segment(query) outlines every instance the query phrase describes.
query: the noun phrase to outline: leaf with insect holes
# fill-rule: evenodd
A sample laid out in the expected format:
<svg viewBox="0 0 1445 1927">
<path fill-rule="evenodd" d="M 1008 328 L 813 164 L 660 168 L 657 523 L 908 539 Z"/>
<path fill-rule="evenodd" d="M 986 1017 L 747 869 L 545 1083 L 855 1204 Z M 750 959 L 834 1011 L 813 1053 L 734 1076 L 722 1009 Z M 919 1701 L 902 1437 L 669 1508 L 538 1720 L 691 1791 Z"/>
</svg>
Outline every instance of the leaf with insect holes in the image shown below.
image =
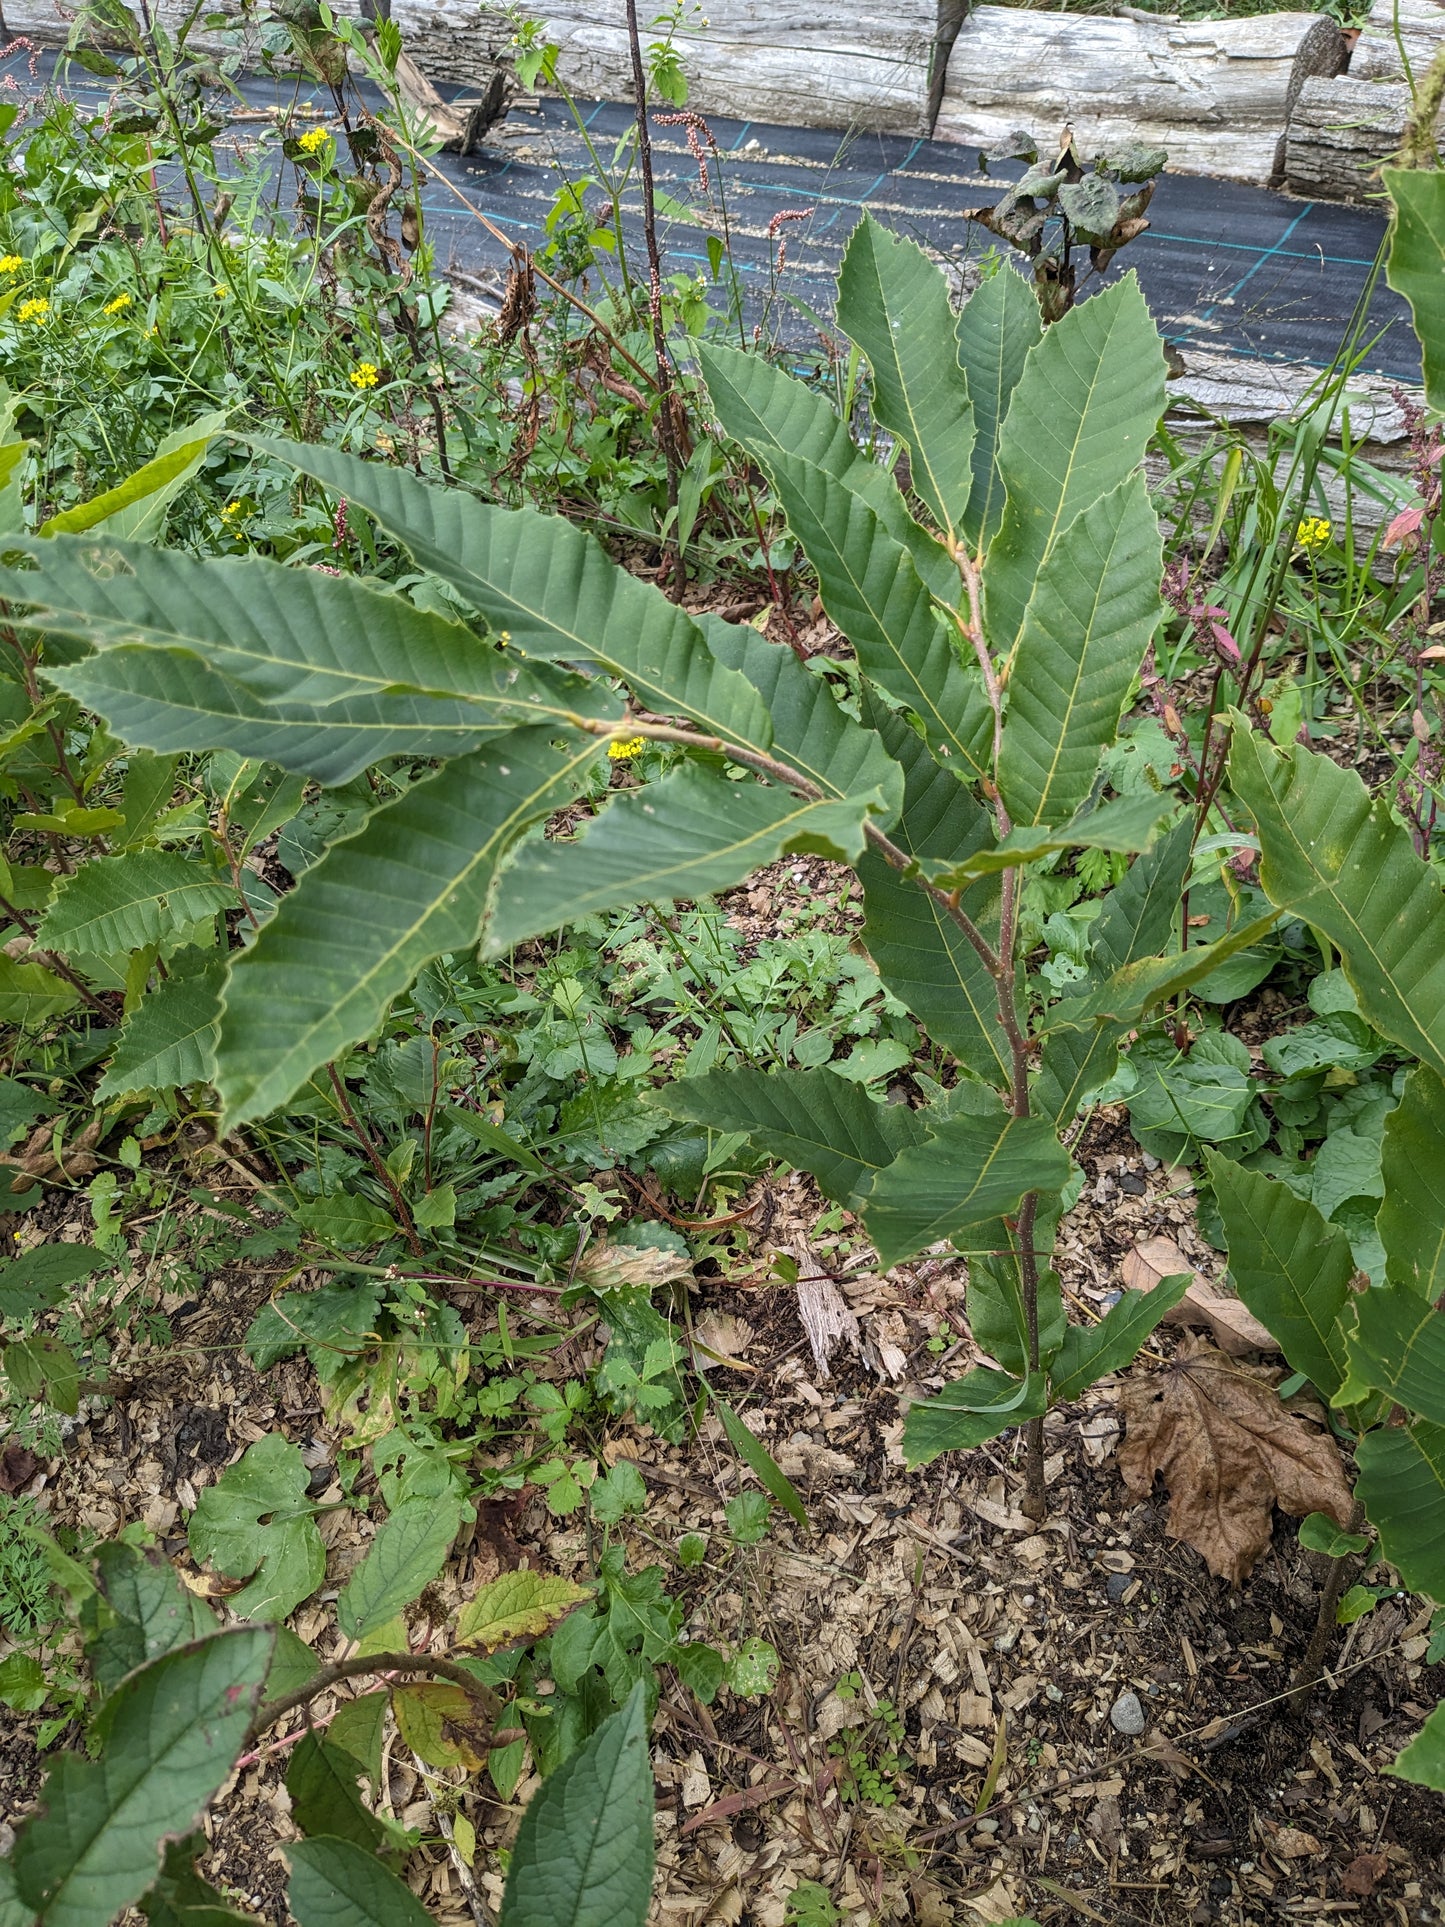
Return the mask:
<svg viewBox="0 0 1445 1927">
<path fill-rule="evenodd" d="M 321 1585 L 325 1576 L 325 1550 L 308 1497 L 309 1473 L 296 1446 L 276 1432 L 252 1443 L 240 1461 L 228 1469 L 217 1484 L 201 1492 L 187 1532 L 191 1556 L 232 1578 L 251 1582 L 227 1602 L 240 1617 L 282 1619 Z"/>
<path fill-rule="evenodd" d="M 1125 1379 L 1119 1403 L 1128 1428 L 1118 1459 L 1126 1485 L 1139 1498 L 1147 1497 L 1160 1474 L 1170 1494 L 1168 1531 L 1198 1551 L 1212 1571 L 1238 1587 L 1270 1542 L 1273 1506 L 1297 1516 L 1322 1511 L 1348 1530 L 1355 1502 L 1337 1447 L 1326 1431 L 1277 1396 L 1280 1373 L 1246 1365 L 1204 1344 L 1188 1344 L 1167 1368 Z"/>
<path fill-rule="evenodd" d="M 561 1577 L 528 1570 L 509 1572 L 482 1587 L 461 1609 L 456 1624 L 455 1643 L 493 1652 L 521 1640 L 543 1637 L 591 1596 L 589 1590 Z"/>
</svg>

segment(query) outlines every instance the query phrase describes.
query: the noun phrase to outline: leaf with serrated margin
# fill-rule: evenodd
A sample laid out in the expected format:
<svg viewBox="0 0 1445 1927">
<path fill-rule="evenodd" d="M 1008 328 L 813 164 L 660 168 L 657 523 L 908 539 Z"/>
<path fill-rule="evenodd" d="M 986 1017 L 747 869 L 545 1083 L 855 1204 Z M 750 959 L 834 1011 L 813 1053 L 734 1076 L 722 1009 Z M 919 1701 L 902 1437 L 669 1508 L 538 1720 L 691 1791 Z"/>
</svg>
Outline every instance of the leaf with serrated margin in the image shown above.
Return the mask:
<svg viewBox="0 0 1445 1927">
<path fill-rule="evenodd" d="M 286 1852 L 293 1868 L 287 1890 L 287 1908 L 300 1927 L 434 1927 L 432 1917 L 410 1890 L 373 1852 L 350 1840 L 327 1834 L 287 1844 Z"/>
<path fill-rule="evenodd" d="M 49 949 L 96 954 L 134 950 L 153 944 L 208 915 L 239 903 L 234 884 L 207 865 L 173 851 L 142 849 L 90 860 L 71 876 L 61 878 L 36 940 Z"/>
<path fill-rule="evenodd" d="M 990 1368 L 976 1368 L 937 1394 L 910 1402 L 905 1417 L 902 1445 L 905 1462 L 911 1469 L 929 1463 L 947 1450 L 973 1448 L 1045 1412 L 1048 1404 L 1047 1378 L 1042 1372 L 1031 1375 L 1026 1382 Z"/>
<path fill-rule="evenodd" d="M 1083 510 L 1061 534 L 1040 567 L 1009 668 L 1007 713 L 999 765 L 999 786 L 1014 825 L 1067 822 L 1089 799 L 1102 752 L 1115 741 L 1121 710 L 1162 611 L 1159 588 L 1163 562 L 1160 532 L 1142 472 L 1136 472 L 1123 484 Z"/>
<path fill-rule="evenodd" d="M 230 1129 L 275 1110 L 318 1068 L 373 1031 L 391 1002 L 432 958 L 450 951 L 466 952 L 476 946 L 502 857 L 527 827 L 568 801 L 582 786 L 598 751 L 591 743 L 558 749 L 545 729 L 521 730 L 447 764 L 368 817 L 356 834 L 335 842 L 302 879 L 231 970 L 225 993 L 215 1078 Z"/>
<path fill-rule="evenodd" d="M 974 948 L 939 903 L 870 849 L 857 863 L 865 899 L 864 943 L 886 986 L 916 1017 L 932 1039 L 952 1052 L 964 1066 L 992 1084 L 1007 1086 L 1010 1072 L 1009 1048 L 998 1021 L 996 986 Z M 869 703 L 864 713 L 904 772 L 906 801 L 892 839 L 913 859 L 958 858 L 993 841 L 992 819 L 961 781 L 934 759 L 917 733 L 903 719 Z M 972 891 L 968 913 L 987 938 L 997 938 L 998 883 L 985 880 Z"/>
<path fill-rule="evenodd" d="M 1091 974 L 1096 980 L 1163 949 L 1175 927 L 1182 888 L 1191 860 L 1193 821 L 1186 819 L 1130 867 L 1124 879 L 1107 894 L 1092 930 Z M 1047 1037 L 1034 1087 L 1034 1106 L 1062 1129 L 1072 1120 L 1086 1095 L 1109 1080 L 1117 1065 L 1118 1047 L 1127 1029 L 1126 1025 L 1102 1025 L 1087 1032 L 1063 1030 Z"/>
<path fill-rule="evenodd" d="M 521 847 L 502 877 L 485 937 L 484 954 L 494 958 L 527 939 L 588 915 L 645 902 L 691 900 L 737 884 L 757 868 L 787 853 L 805 851 L 848 860 L 860 847 L 867 800 L 808 802 L 779 787 L 735 782 L 692 765 L 682 765 L 656 783 L 619 795 L 571 841 L 531 839 Z"/>
<path fill-rule="evenodd" d="M 925 873 L 939 886 L 949 890 L 964 888 L 982 876 L 1032 862 L 1059 850 L 1092 848 L 1129 854 L 1149 848 L 1159 822 L 1177 808 L 1173 797 L 1147 793 L 1110 801 L 1056 829 L 1025 827 L 1013 830 L 996 844 L 985 846 L 951 865 L 924 864 Z"/>
<path fill-rule="evenodd" d="M 1069 1178 L 1070 1160 L 1050 1125 L 1037 1118 L 1017 1118 L 1001 1113 L 991 1115 L 961 1115 L 938 1122 L 933 1138 L 902 1152 L 893 1164 L 875 1178 L 863 1204 L 864 1221 L 882 1267 L 888 1268 L 941 1239 L 949 1238 L 963 1251 L 979 1228 L 1005 1214 L 1012 1214 L 1030 1191 L 1059 1191 Z"/>
<path fill-rule="evenodd" d="M 64 1752 L 51 1768 L 41 1793 L 41 1810 L 18 1829 L 12 1860 L 18 1898 L 45 1927 L 106 1927 L 157 1878 L 164 1841 L 193 1830 L 240 1753 L 269 1665 L 275 1635 L 270 1627 L 228 1629 L 160 1657 L 130 1677 L 107 1706 L 108 1738 L 100 1760 Z"/>
<path fill-rule="evenodd" d="M 996 462 L 1000 432 L 1030 349 L 1039 341 L 1043 329 L 1037 299 L 1023 278 L 1010 270 L 997 273 L 982 283 L 958 313 L 955 330 L 958 359 L 966 378 L 976 429 L 972 452 L 974 479 L 964 519 L 965 535 L 975 551 L 986 546 L 997 530 L 1004 506 L 1004 484 Z"/>
<path fill-rule="evenodd" d="M 549 1633 L 578 1606 L 591 1596 L 587 1589 L 566 1578 L 520 1568 L 483 1585 L 459 1610 L 455 1636 L 457 1644 L 478 1647 L 485 1652 L 495 1652 L 522 1639 L 538 1639 Z"/>
<path fill-rule="evenodd" d="M 1445 1075 L 1445 898 L 1429 865 L 1416 854 L 1407 831 L 1392 819 L 1387 798 L 1372 799 L 1359 775 L 1298 744 L 1285 754 L 1258 738 L 1241 717 L 1234 724 L 1229 765 L 1230 787 L 1255 818 L 1261 846 L 1259 876 L 1262 889 L 1279 910 L 1303 919 L 1335 944 L 1365 1020 L 1429 1065 L 1437 1075 Z"/>
<path fill-rule="evenodd" d="M 909 552 L 922 579 L 934 593 L 947 599 L 959 595 L 960 576 L 956 564 L 935 537 L 914 521 L 890 472 L 859 450 L 848 427 L 817 388 L 794 377 L 761 355 L 699 342 L 697 350 L 713 406 L 726 433 L 763 464 L 774 453 L 791 454 L 822 468 L 871 505 L 887 530 Z"/>
<path fill-rule="evenodd" d="M 771 726 L 762 700 L 746 679 L 717 661 L 693 620 L 658 591 L 615 564 L 595 539 L 560 516 L 484 504 L 462 490 L 427 486 L 394 465 L 367 462 L 332 448 L 256 438 L 249 444 L 302 471 L 364 510 L 410 551 L 417 563 L 448 582 L 528 656 L 593 663 L 628 683 L 645 708 L 657 714 L 681 716 L 722 741 L 764 752 L 771 745 Z"/>
<path fill-rule="evenodd" d="M 443 1569 L 461 1523 L 462 1507 L 455 1495 L 405 1499 L 391 1512 L 337 1599 L 338 1624 L 349 1639 L 361 1639 L 413 1603 Z"/>
<path fill-rule="evenodd" d="M 1164 1278 L 1150 1291 L 1126 1290 L 1098 1323 L 1091 1326 L 1069 1325 L 1049 1373 L 1050 1405 L 1062 1404 L 1077 1398 L 1103 1375 L 1121 1370 L 1134 1359 L 1149 1336 L 1185 1294 L 1193 1280 L 1193 1273 L 1189 1272 Z"/>
<path fill-rule="evenodd" d="M 1405 1427 L 1377 1426 L 1356 1441 L 1357 1497 L 1380 1536 L 1380 1555 L 1398 1571 L 1406 1588 L 1437 1600 L 1445 1599 L 1445 1427 L 1420 1419 Z"/>
<path fill-rule="evenodd" d="M 1328 1224 L 1311 1201 L 1297 1197 L 1287 1186 L 1207 1149 L 1205 1157 L 1217 1206 L 1223 1221 L 1231 1276 L 1240 1299 L 1273 1336 L 1294 1371 L 1305 1373 L 1325 1398 L 1332 1399 L 1346 1377 L 1348 1359 L 1342 1315 L 1350 1301 L 1355 1264 L 1347 1236 L 1338 1227 Z"/>
<path fill-rule="evenodd" d="M 1274 912 L 1239 925 L 1233 932 L 1211 944 L 1199 946 L 1187 953 L 1145 958 L 1119 968 L 1097 988 L 1060 1001 L 1047 1012 L 1041 1029 L 1048 1035 L 1071 1029 L 1093 1034 L 1112 1024 L 1132 1025 L 1161 1000 L 1197 982 L 1238 951 L 1256 943 L 1274 927 L 1278 916 Z"/>
<path fill-rule="evenodd" d="M 644 1682 L 636 1682 L 623 1709 L 612 1716 L 544 1782 L 526 1807 L 511 1856 L 500 1916 L 509 1927 L 644 1927 L 650 1907 L 654 1862 L 653 1823 L 654 1789 L 648 1749 Z"/>
<path fill-rule="evenodd" d="M 823 606 L 853 646 L 863 672 L 918 716 L 932 749 L 955 763 L 962 777 L 985 775 L 993 720 L 976 666 L 961 663 L 933 598 L 905 550 L 888 532 L 869 504 L 820 467 L 776 451 L 762 458 L 780 497 L 790 526 L 816 571 Z"/>
<path fill-rule="evenodd" d="M 1384 168 L 1380 177 L 1394 207 L 1386 274 L 1389 286 L 1409 301 L 1416 334 L 1421 344 L 1427 405 L 1433 413 L 1445 411 L 1445 183 L 1432 165 L 1424 168 Z"/>
<path fill-rule="evenodd" d="M 974 420 L 967 379 L 957 359 L 953 312 L 943 274 L 914 241 L 891 234 L 866 212 L 849 238 L 839 273 L 836 321 L 867 359 L 873 374 L 873 411 L 879 422 L 908 447 L 912 487 L 948 536 L 957 540 L 963 533 L 973 474 Z"/>
<path fill-rule="evenodd" d="M 920 1114 L 903 1106 L 876 1103 L 860 1085 L 826 1068 L 767 1072 L 744 1066 L 680 1079 L 655 1093 L 652 1100 L 672 1115 L 725 1131 L 742 1131 L 762 1150 L 814 1175 L 826 1196 L 845 1204 L 865 1193 L 875 1174 L 892 1163 L 901 1151 L 928 1135 Z"/>
<path fill-rule="evenodd" d="M 1363 1292 L 1354 1301 L 1355 1327 L 1348 1340 L 1352 1382 L 1362 1382 L 1380 1391 L 1418 1417 L 1445 1430 L 1445 1316 L 1407 1285 L 1393 1284 Z"/>
<path fill-rule="evenodd" d="M 791 648 L 769 642 L 750 626 L 732 624 L 707 614 L 697 617 L 711 648 L 720 661 L 744 674 L 765 699 L 773 724 L 773 755 L 813 783 L 826 798 L 876 797 L 879 823 L 885 829 L 894 822 L 902 806 L 903 774 L 876 733 L 853 720 L 838 704 L 824 679 L 801 663 Z"/>
<path fill-rule="evenodd" d="M 1445 1292 L 1445 1085 L 1433 1071 L 1418 1065 L 1407 1077 L 1400 1102 L 1385 1121 L 1381 1169 L 1385 1195 L 1375 1222 L 1386 1253 L 1386 1277 L 1392 1282 L 1407 1285 L 1433 1303 Z"/>
<path fill-rule="evenodd" d="M 1146 446 L 1165 407 L 1165 362 L 1158 332 L 1132 272 L 1115 285 L 1079 304 L 1048 329 L 1031 352 L 1013 394 L 999 441 L 998 464 L 1007 492 L 1000 528 L 988 550 L 983 572 L 985 626 L 993 648 L 1007 655 L 1023 632 L 1025 616 L 1045 563 L 1061 536 L 1084 510 L 1115 489 L 1142 465 Z"/>
<path fill-rule="evenodd" d="M 218 956 L 207 968 L 190 976 L 173 975 L 147 994 L 127 1018 L 106 1074 L 95 1094 L 98 1101 L 210 1083 L 215 1076 L 215 1048 L 219 1033 L 221 990 L 226 968 L 225 959 Z"/>
<path fill-rule="evenodd" d="M 483 719 L 437 724 L 433 699 L 399 695 L 315 705 L 267 702 L 184 651 L 119 645 L 67 666 L 42 665 L 43 675 L 87 708 L 101 715 L 116 736 L 129 744 L 159 752 L 231 750 L 244 757 L 270 762 L 330 786 L 345 783 L 379 760 L 396 754 L 422 759 L 463 754 L 497 732 Z"/>
<path fill-rule="evenodd" d="M 103 1691 L 108 1692 L 141 1665 L 217 1630 L 212 1608 L 186 1588 L 169 1562 L 157 1551 L 144 1551 L 114 1540 L 100 1547 L 96 1556 L 99 1586 L 115 1618 L 87 1642 L 86 1653 L 91 1672 Z"/>
</svg>

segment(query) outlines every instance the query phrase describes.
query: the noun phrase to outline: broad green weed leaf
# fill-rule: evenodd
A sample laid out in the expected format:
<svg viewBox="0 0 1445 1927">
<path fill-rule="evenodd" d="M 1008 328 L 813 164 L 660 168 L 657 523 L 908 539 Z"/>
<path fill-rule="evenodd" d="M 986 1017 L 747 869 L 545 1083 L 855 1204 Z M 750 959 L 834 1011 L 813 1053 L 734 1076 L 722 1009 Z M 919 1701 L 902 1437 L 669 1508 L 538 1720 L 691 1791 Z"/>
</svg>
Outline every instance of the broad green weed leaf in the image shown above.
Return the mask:
<svg viewBox="0 0 1445 1927">
<path fill-rule="evenodd" d="M 296 1746 L 287 1768 L 285 1783 L 292 1805 L 292 1819 L 304 1834 L 335 1837 L 373 1854 L 387 1836 L 384 1826 L 363 1801 L 359 1784 L 367 1769 L 360 1759 L 322 1734 L 308 1731 Z M 385 1695 L 366 1695 L 367 1699 L 385 1700 Z"/>
<path fill-rule="evenodd" d="M 1024 1382 L 990 1368 L 977 1368 L 930 1398 L 912 1401 L 906 1412 L 902 1445 L 906 1463 L 913 1468 L 930 1462 L 947 1450 L 973 1448 L 1045 1412 L 1048 1402 L 1046 1376 L 1039 1372 Z"/>
<path fill-rule="evenodd" d="M 588 1590 L 558 1576 L 517 1569 L 483 1586 L 460 1610 L 456 1627 L 456 1643 L 492 1652 L 523 1639 L 542 1638 L 590 1596 Z"/>
<path fill-rule="evenodd" d="M 70 1293 L 70 1289 L 112 1261 L 91 1245 L 47 1242 L 0 1265 L 0 1318 L 19 1318 L 57 1305 Z"/>
<path fill-rule="evenodd" d="M 1445 1702 L 1433 1710 L 1419 1732 L 1386 1770 L 1393 1775 L 1439 1792 L 1445 1792 Z"/>
<path fill-rule="evenodd" d="M 992 1115 L 961 1115 L 939 1121 L 932 1139 L 906 1150 L 875 1179 L 863 1205 L 863 1220 L 885 1270 L 944 1237 L 965 1250 L 978 1229 L 1004 1214 L 1012 1214 L 1029 1191 L 1059 1191 L 1068 1180 L 1070 1160 L 1050 1125 L 1037 1118 L 1018 1119 L 999 1112 Z"/>
<path fill-rule="evenodd" d="M 216 1630 L 216 1617 L 208 1605 L 189 1591 L 160 1552 L 145 1552 L 117 1541 L 102 1546 L 96 1555 L 100 1590 L 117 1618 L 87 1643 L 87 1659 L 98 1684 L 107 1692 L 138 1667 Z"/>
<path fill-rule="evenodd" d="M 805 1532 L 812 1528 L 805 1506 L 795 1488 L 748 1426 L 726 1401 L 714 1393 L 713 1402 L 733 1448 L 766 1489 Z"/>
<path fill-rule="evenodd" d="M 1445 1597 L 1445 1427 L 1420 1420 L 1405 1427 L 1376 1426 L 1357 1441 L 1357 1497 L 1380 1536 L 1380 1555 L 1398 1570 L 1405 1587 L 1438 1600 Z"/>
<path fill-rule="evenodd" d="M 643 1927 L 649 1911 L 654 1860 L 652 1816 L 654 1797 L 646 1730 L 644 1684 L 639 1680 L 622 1711 L 605 1720 L 585 1745 L 545 1780 L 524 1813 L 511 1858 L 501 1912 L 504 1927 Z"/>
<path fill-rule="evenodd" d="M 200 1494 L 187 1531 L 191 1556 L 232 1578 L 251 1582 L 227 1601 L 230 1608 L 241 1617 L 283 1619 L 322 1584 L 325 1576 L 325 1552 L 308 1497 L 309 1474 L 297 1447 L 275 1432 L 251 1444 L 240 1461 Z"/>
<path fill-rule="evenodd" d="M 92 859 L 61 881 L 37 937 L 41 944 L 60 951 L 98 954 L 134 950 L 159 942 L 218 910 L 237 906 L 237 893 L 231 881 L 205 864 L 172 851 L 140 850 Z"/>
<path fill-rule="evenodd" d="M 316 1238 L 337 1250 L 352 1251 L 374 1247 L 397 1233 L 397 1226 L 389 1211 L 379 1203 L 357 1191 L 341 1191 L 307 1199 L 296 1208 L 297 1221 Z"/>
<path fill-rule="evenodd" d="M 20 1827 L 12 1856 L 17 1897 L 45 1927 L 104 1927 L 141 1896 L 157 1877 L 163 1842 L 193 1832 L 240 1751 L 264 1681 L 274 1639 L 270 1628 L 237 1628 L 220 1632 L 155 1660 L 127 1679 L 111 1704 L 104 1757 L 93 1761 L 69 1752 L 56 1759 L 43 1786 L 41 1811 Z"/>
<path fill-rule="evenodd" d="M 1327 1514 L 1316 1512 L 1306 1516 L 1299 1528 L 1299 1543 L 1304 1549 L 1325 1554 L 1336 1559 L 1359 1554 L 1367 1551 L 1371 1540 L 1366 1536 L 1345 1531 Z"/>
<path fill-rule="evenodd" d="M 432 1918 L 406 1885 L 378 1859 L 347 1839 L 320 1837 L 297 1842 L 286 1849 L 293 1868 L 287 1891 L 287 1907 L 301 1927 L 433 1927 Z"/>
<path fill-rule="evenodd" d="M 1381 1169 L 1383 1196 L 1376 1224 L 1385 1250 L 1387 1275 L 1392 1282 L 1407 1285 L 1433 1304 L 1445 1290 L 1445 1147 L 1445 1085 L 1435 1073 L 1421 1065 L 1408 1075 L 1400 1102 L 1385 1120 Z"/>
<path fill-rule="evenodd" d="M 442 1570 L 461 1523 L 462 1509 L 458 1498 L 447 1496 L 403 1501 L 389 1516 L 337 1601 L 338 1622 L 348 1638 L 359 1639 L 411 1604 Z"/>
<path fill-rule="evenodd" d="M 1409 301 L 1416 334 L 1422 346 L 1426 401 L 1432 413 L 1445 412 L 1445 185 L 1434 168 L 1388 168 L 1382 170 L 1381 179 L 1394 207 L 1387 270 L 1388 284 Z"/>
</svg>

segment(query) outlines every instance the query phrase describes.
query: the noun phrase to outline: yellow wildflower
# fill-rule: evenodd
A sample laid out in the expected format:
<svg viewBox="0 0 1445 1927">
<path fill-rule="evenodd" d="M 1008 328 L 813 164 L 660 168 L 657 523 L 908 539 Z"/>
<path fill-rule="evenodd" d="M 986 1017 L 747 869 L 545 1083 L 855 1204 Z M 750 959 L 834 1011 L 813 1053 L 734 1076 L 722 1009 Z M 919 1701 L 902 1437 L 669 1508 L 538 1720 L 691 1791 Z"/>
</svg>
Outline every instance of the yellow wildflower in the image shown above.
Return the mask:
<svg viewBox="0 0 1445 1927">
<path fill-rule="evenodd" d="M 22 324 L 29 322 L 42 322 L 50 311 L 50 302 L 44 298 L 32 298 L 22 303 L 17 311 L 17 320 Z"/>
<path fill-rule="evenodd" d="M 1328 520 L 1320 517 L 1307 517 L 1298 524 L 1296 532 L 1296 539 L 1299 546 L 1308 551 L 1323 547 L 1330 541 L 1332 534 L 1332 525 Z"/>
<path fill-rule="evenodd" d="M 330 137 L 325 128 L 317 127 L 302 135 L 297 144 L 301 151 L 310 155 L 315 155 L 325 147 Z"/>
<path fill-rule="evenodd" d="M 213 287 L 213 297 L 219 300 L 224 299 L 229 297 L 231 290 L 226 284 L 218 284 Z"/>
<path fill-rule="evenodd" d="M 377 386 L 380 372 L 376 364 L 369 361 L 362 361 L 350 373 L 348 378 L 353 386 L 359 391 L 367 390 Z"/>
<path fill-rule="evenodd" d="M 627 739 L 615 739 L 608 744 L 608 757 L 615 761 L 631 760 L 641 754 L 646 745 L 646 738 L 639 736 Z"/>
<path fill-rule="evenodd" d="M 223 519 L 233 519 L 239 516 L 243 511 L 243 504 L 238 499 L 227 504 L 221 512 Z"/>
<path fill-rule="evenodd" d="M 104 306 L 103 313 L 107 316 L 113 316 L 122 312 L 132 304 L 133 296 L 128 292 L 122 292 L 110 302 Z"/>
<path fill-rule="evenodd" d="M 18 272 L 25 266 L 24 258 L 20 254 L 9 253 L 0 258 L 0 272 L 11 274 Z"/>
</svg>

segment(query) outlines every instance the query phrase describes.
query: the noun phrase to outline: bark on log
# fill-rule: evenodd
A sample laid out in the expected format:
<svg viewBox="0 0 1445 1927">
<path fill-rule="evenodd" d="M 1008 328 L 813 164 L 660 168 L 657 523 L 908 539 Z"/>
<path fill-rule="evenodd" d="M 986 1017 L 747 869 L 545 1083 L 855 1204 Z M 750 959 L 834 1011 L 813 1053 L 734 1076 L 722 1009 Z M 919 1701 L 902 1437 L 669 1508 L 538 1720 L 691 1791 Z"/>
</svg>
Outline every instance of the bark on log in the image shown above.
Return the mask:
<svg viewBox="0 0 1445 1927">
<path fill-rule="evenodd" d="M 1404 82 L 1407 78 L 1401 50 L 1402 46 L 1416 84 L 1422 80 L 1434 54 L 1445 37 L 1445 9 L 1435 0 L 1397 0 L 1376 0 L 1351 57 L 1349 71 L 1353 80 Z"/>
<path fill-rule="evenodd" d="M 1138 14 L 1115 18 L 985 6 L 973 10 L 954 42 L 935 137 L 987 148 L 1020 128 L 1046 142 L 1070 125 L 1084 157 L 1105 146 L 1133 140 L 1166 148 L 1171 169 L 1269 184 L 1283 170 L 1285 129 L 1297 96 L 1310 76 L 1337 73 L 1343 62 L 1343 38 L 1335 22 L 1317 14 L 1291 12 L 1237 20 L 1186 23 Z"/>
<path fill-rule="evenodd" d="M 1288 191 L 1314 200 L 1362 201 L 1379 197 L 1378 167 L 1399 150 L 1412 97 L 1407 83 L 1359 80 L 1352 74 L 1334 79 L 1316 79 L 1306 82 L 1291 118 L 1286 145 L 1285 184 Z"/>
</svg>

